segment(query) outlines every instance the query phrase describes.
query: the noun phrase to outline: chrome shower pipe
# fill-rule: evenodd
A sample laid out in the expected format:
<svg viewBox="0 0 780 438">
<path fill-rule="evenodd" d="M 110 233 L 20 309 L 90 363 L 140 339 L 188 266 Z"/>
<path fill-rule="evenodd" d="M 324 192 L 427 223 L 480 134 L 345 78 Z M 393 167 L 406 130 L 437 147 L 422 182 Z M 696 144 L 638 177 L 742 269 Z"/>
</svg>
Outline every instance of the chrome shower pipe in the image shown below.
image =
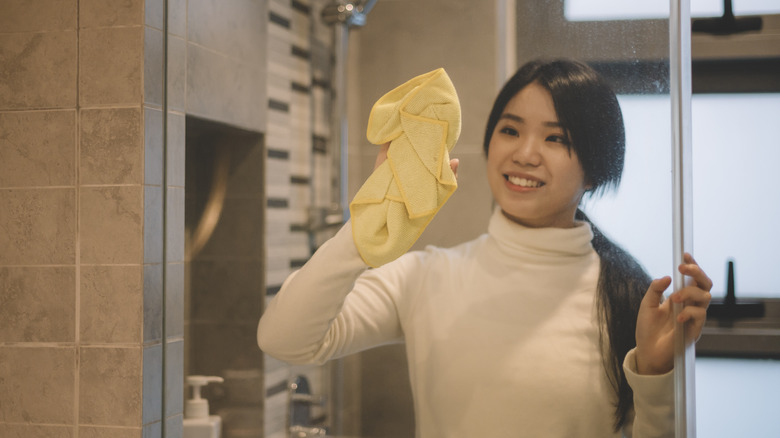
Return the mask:
<svg viewBox="0 0 780 438">
<path fill-rule="evenodd" d="M 338 187 L 333 189 L 333 204 L 338 205 L 342 222 L 346 222 L 349 218 L 348 175 L 348 144 L 347 89 L 347 68 L 349 44 L 348 44 L 350 28 L 364 26 L 367 17 L 377 0 L 357 1 L 335 0 L 322 8 L 321 17 L 326 24 L 334 26 L 335 39 L 334 44 L 334 74 L 332 91 L 335 96 L 334 102 L 335 116 L 332 122 L 332 134 L 331 143 L 334 147 L 334 167 L 338 169 Z M 345 428 L 343 415 L 345 394 L 344 395 L 345 379 L 343 358 L 331 362 L 330 372 L 332 393 L 329 402 L 329 413 L 332 435 L 343 435 Z"/>
<path fill-rule="evenodd" d="M 324 22 L 335 27 L 335 60 L 333 89 L 335 94 L 334 105 L 336 115 L 332 124 L 332 144 L 336 145 L 334 161 L 338 170 L 338 187 L 334 189 L 335 195 L 334 204 L 338 205 L 341 210 L 343 222 L 349 219 L 348 170 L 348 144 L 347 91 L 348 82 L 347 77 L 347 66 L 349 46 L 349 33 L 351 28 L 360 27 L 366 23 L 366 16 L 374 6 L 377 0 L 358 1 L 335 0 L 322 8 L 321 16 Z"/>
</svg>

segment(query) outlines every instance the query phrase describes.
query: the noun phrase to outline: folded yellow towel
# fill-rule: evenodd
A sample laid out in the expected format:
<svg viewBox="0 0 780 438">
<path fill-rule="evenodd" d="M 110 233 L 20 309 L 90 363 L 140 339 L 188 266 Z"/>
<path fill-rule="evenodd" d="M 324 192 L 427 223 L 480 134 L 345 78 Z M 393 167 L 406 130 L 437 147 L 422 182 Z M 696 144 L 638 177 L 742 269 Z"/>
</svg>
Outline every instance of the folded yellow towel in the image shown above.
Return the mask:
<svg viewBox="0 0 780 438">
<path fill-rule="evenodd" d="M 377 167 L 358 192 L 350 205 L 353 236 L 360 255 L 369 266 L 377 267 L 395 259 L 409 250 L 431 220 L 457 188 L 456 178 L 450 166 L 449 152 L 459 137 L 461 125 L 460 107 L 456 91 L 445 70 L 441 68 L 414 78 L 384 95 L 375 104 L 369 116 L 367 137 L 370 142 L 379 145 L 390 142 L 387 160 Z"/>
</svg>

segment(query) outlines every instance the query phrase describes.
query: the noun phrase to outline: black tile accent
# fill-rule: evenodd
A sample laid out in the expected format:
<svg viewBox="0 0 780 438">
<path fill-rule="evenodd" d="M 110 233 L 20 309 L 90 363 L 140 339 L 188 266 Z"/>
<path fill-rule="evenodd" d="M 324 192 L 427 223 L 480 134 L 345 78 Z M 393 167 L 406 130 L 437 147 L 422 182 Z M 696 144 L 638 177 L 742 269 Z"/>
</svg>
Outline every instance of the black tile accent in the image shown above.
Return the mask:
<svg viewBox="0 0 780 438">
<path fill-rule="evenodd" d="M 268 388 L 266 391 L 266 398 L 279 394 L 288 390 L 288 386 L 287 381 L 282 381 L 277 384 Z"/>
<path fill-rule="evenodd" d="M 266 203 L 268 208 L 288 208 L 289 206 L 289 201 L 288 199 L 280 198 L 268 198 Z"/>
<path fill-rule="evenodd" d="M 270 10 L 269 15 L 269 19 L 271 23 L 274 23 L 288 29 L 290 29 L 291 25 L 290 20 L 277 14 Z"/>
<path fill-rule="evenodd" d="M 307 86 L 308 85 L 298 83 L 296 82 L 292 82 L 292 90 L 298 92 L 308 94 L 312 93 L 311 92 L 311 87 Z"/>
<path fill-rule="evenodd" d="M 308 232 L 308 228 L 306 224 L 301 224 L 291 223 L 290 226 L 290 232 Z"/>
<path fill-rule="evenodd" d="M 310 182 L 310 178 L 303 176 L 294 176 L 294 175 L 290 177 L 290 184 L 308 185 Z"/>
<path fill-rule="evenodd" d="M 299 0 L 292 0 L 292 8 L 298 12 L 302 13 L 307 15 L 310 14 L 311 8 L 310 6 L 304 3 Z"/>
<path fill-rule="evenodd" d="M 327 146 L 328 140 L 324 137 L 316 135 L 312 135 L 312 147 L 314 152 L 323 154 L 327 152 Z"/>
<path fill-rule="evenodd" d="M 289 113 L 290 109 L 289 107 L 289 103 L 287 103 L 272 99 L 269 99 L 268 106 L 271 109 Z"/>
<path fill-rule="evenodd" d="M 276 295 L 274 294 L 278 293 L 281 288 L 281 285 L 268 285 L 266 288 L 266 295 L 271 296 Z"/>
<path fill-rule="evenodd" d="M 291 259 L 290 262 L 290 268 L 293 269 L 297 269 L 302 267 L 308 261 L 308 257 L 307 259 Z"/>
<path fill-rule="evenodd" d="M 313 78 L 312 82 L 312 86 L 321 88 L 325 90 L 330 90 L 331 86 L 331 84 L 328 80 L 324 79 Z"/>
<path fill-rule="evenodd" d="M 269 148 L 268 150 L 267 148 L 267 157 L 269 158 L 285 160 L 289 160 L 290 155 L 289 151 L 274 149 Z"/>
<path fill-rule="evenodd" d="M 292 45 L 291 50 L 291 54 L 295 57 L 303 59 L 301 60 L 309 61 L 311 57 L 311 53 L 310 51 L 295 45 Z"/>
</svg>

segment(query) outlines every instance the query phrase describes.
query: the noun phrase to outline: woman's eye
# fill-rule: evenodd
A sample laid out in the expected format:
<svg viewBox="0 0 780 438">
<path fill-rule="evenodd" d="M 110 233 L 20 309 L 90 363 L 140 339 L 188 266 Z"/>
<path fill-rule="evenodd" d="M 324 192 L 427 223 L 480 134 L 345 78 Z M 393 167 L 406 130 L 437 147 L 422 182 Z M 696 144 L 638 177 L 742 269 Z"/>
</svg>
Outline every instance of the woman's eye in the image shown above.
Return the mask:
<svg viewBox="0 0 780 438">
<path fill-rule="evenodd" d="M 569 145 L 569 141 L 567 137 L 562 135 L 551 135 L 547 137 L 546 141 L 554 142 L 559 143 L 565 145 Z"/>
<path fill-rule="evenodd" d="M 511 135 L 512 136 L 516 136 L 518 135 L 518 131 L 510 127 L 502 127 L 499 132 L 503 134 Z"/>
</svg>

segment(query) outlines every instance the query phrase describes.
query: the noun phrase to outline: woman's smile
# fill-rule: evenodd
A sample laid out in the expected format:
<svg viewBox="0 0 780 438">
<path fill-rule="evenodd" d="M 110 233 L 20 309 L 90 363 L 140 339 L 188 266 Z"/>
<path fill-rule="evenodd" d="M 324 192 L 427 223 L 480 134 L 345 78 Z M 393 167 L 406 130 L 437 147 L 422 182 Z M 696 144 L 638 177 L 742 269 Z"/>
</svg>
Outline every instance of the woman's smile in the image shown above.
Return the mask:
<svg viewBox="0 0 780 438">
<path fill-rule="evenodd" d="M 510 189 L 533 189 L 542 187 L 544 184 L 544 182 L 539 180 L 532 177 L 520 176 L 508 175 L 504 175 Z"/>
</svg>

